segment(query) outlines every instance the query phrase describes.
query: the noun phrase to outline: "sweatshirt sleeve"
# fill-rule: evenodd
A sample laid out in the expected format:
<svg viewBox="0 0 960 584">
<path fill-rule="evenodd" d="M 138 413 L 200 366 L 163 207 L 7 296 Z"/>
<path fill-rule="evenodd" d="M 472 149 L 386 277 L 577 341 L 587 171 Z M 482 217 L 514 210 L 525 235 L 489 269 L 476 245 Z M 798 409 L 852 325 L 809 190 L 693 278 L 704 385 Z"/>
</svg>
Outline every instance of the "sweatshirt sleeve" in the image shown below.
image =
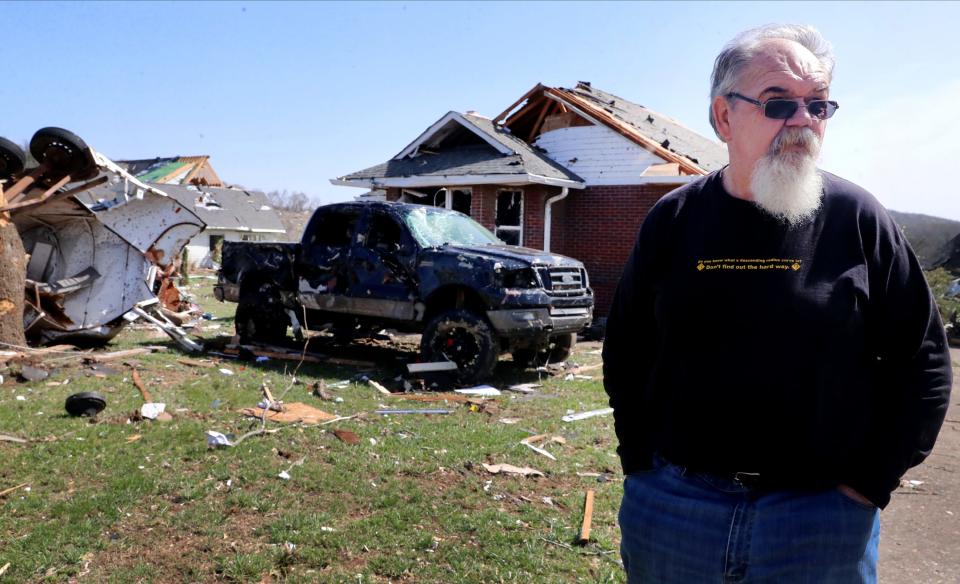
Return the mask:
<svg viewBox="0 0 960 584">
<path fill-rule="evenodd" d="M 871 330 L 876 348 L 878 391 L 876 414 L 880 417 L 880 431 L 870 439 L 870 450 L 862 455 L 859 463 L 851 471 L 847 483 L 882 508 L 887 505 L 903 474 L 910 468 L 920 463 L 930 454 L 946 414 L 952 382 L 952 375 L 949 348 L 936 303 L 919 262 L 905 239 L 885 212 L 878 222 L 879 232 L 873 258 L 868 258 L 871 274 L 871 303 L 875 300 Z"/>
<path fill-rule="evenodd" d="M 619 442 L 618 451 L 625 474 L 650 468 L 652 461 L 651 426 L 645 405 L 646 387 L 652 372 L 657 352 L 657 330 L 654 314 L 654 276 L 657 253 L 664 235 L 658 225 L 658 216 L 663 213 L 662 205 L 655 205 L 643 223 L 616 289 L 606 324 L 603 352 L 604 387 L 609 397 L 609 404 L 614 410 L 615 429 Z"/>
</svg>

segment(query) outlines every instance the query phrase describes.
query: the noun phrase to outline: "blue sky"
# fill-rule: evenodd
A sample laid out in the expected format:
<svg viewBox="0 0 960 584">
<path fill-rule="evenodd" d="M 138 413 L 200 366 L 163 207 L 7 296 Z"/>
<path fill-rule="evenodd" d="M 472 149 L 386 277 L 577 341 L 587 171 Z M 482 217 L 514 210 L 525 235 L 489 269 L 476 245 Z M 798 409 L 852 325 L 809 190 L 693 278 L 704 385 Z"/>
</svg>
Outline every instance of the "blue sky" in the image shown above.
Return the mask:
<svg viewBox="0 0 960 584">
<path fill-rule="evenodd" d="M 828 129 L 821 166 L 866 186 L 889 208 L 960 219 L 960 195 L 944 175 L 956 166 L 960 128 L 959 3 L 761 3 L 757 2 L 561 3 L 303 3 L 258 2 L 0 3 L 0 11 L 4 31 L 1 135 L 22 144 L 41 126 L 57 125 L 79 133 L 92 147 L 116 159 L 207 153 L 223 179 L 252 188 L 301 190 L 325 203 L 348 198 L 362 191 L 328 184 L 328 179 L 385 161 L 450 109 L 496 115 L 538 82 L 570 88 L 578 79 L 656 110 L 712 137 L 706 116 L 709 72 L 718 49 L 741 29 L 771 22 L 812 23 L 833 43 L 838 62 L 831 94 L 842 106 Z"/>
</svg>

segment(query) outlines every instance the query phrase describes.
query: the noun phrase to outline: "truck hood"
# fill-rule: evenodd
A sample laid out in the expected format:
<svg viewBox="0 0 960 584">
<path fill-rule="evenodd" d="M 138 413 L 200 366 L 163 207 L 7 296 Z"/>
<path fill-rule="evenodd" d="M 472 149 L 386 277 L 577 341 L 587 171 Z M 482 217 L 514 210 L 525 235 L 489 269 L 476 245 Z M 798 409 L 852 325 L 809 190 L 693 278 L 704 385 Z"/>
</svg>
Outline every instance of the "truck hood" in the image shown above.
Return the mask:
<svg viewBox="0 0 960 584">
<path fill-rule="evenodd" d="M 449 244 L 440 249 L 450 253 L 454 253 L 472 259 L 486 260 L 494 262 L 510 263 L 505 267 L 524 267 L 532 265 L 583 267 L 582 263 L 572 258 L 531 248 L 503 245 L 475 246 L 465 246 L 453 244 Z"/>
</svg>

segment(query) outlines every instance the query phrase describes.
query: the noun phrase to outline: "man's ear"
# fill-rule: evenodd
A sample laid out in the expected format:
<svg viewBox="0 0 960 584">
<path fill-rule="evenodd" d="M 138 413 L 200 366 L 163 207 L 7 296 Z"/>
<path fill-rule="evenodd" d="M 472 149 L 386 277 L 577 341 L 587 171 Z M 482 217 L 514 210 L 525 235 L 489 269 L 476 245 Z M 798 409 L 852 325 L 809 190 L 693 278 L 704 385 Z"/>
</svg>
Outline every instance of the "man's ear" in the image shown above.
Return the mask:
<svg viewBox="0 0 960 584">
<path fill-rule="evenodd" d="M 731 108 L 731 104 L 729 100 L 722 96 L 716 96 L 712 102 L 711 107 L 716 127 L 717 132 L 724 143 L 729 142 L 731 135 L 731 129 L 729 117 Z"/>
</svg>

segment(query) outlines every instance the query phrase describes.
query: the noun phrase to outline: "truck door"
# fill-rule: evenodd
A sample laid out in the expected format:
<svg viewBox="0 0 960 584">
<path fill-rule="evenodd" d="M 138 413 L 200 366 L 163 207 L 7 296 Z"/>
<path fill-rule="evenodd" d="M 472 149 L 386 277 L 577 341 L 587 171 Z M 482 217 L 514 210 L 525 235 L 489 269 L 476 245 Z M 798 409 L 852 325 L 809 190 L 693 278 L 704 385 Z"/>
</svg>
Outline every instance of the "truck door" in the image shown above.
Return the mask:
<svg viewBox="0 0 960 584">
<path fill-rule="evenodd" d="M 386 212 L 371 211 L 360 227 L 361 234 L 348 259 L 350 275 L 347 294 L 351 297 L 354 313 L 400 320 L 413 320 L 415 316 L 414 306 L 417 300 L 415 274 L 411 267 L 414 260 L 415 248 L 411 237 L 396 219 Z"/>
<path fill-rule="evenodd" d="M 339 312 L 347 311 L 347 290 L 349 286 L 349 277 L 348 260 L 352 244 L 356 241 L 361 209 L 353 207 L 336 207 L 327 209 L 321 209 L 316 212 L 307 227 L 302 245 L 302 256 L 299 268 L 298 299 L 306 308 Z"/>
</svg>

